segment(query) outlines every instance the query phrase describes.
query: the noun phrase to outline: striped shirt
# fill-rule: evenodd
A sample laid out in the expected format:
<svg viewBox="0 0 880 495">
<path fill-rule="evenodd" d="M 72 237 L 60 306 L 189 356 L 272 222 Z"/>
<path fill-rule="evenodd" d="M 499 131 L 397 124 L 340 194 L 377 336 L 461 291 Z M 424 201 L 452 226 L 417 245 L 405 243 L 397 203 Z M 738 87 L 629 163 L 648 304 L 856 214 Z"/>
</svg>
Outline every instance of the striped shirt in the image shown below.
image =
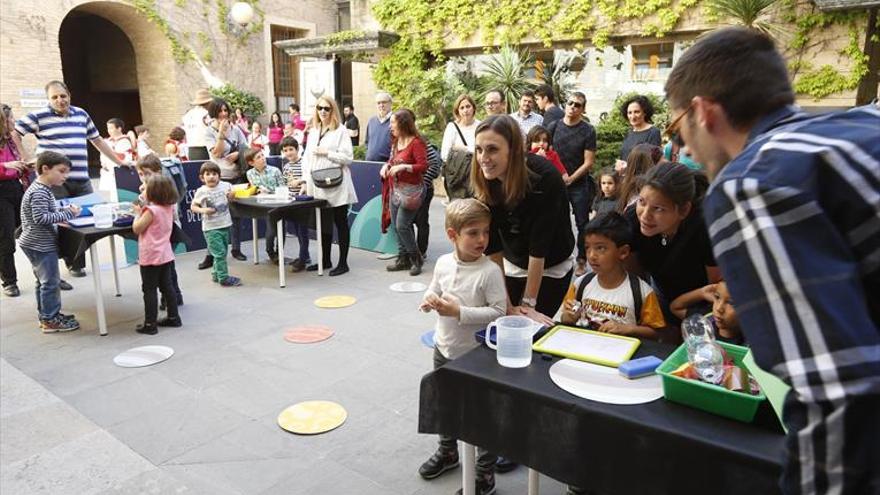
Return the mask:
<svg viewBox="0 0 880 495">
<path fill-rule="evenodd" d="M 55 224 L 68 221 L 75 217 L 69 209 L 59 209 L 56 203 L 55 198 L 50 187 L 38 181 L 34 181 L 24 194 L 21 205 L 21 221 L 22 233 L 19 239 L 19 243 L 21 247 L 41 252 L 57 251 L 57 228 Z"/>
<path fill-rule="evenodd" d="M 100 137 L 99 133 L 88 113 L 79 107 L 69 106 L 69 112 L 65 117 L 58 114 L 48 105 L 46 108 L 27 114 L 16 122 L 15 129 L 20 135 L 34 134 L 37 139 L 37 153 L 45 151 L 54 151 L 65 155 L 72 163 L 72 168 L 67 180 L 80 181 L 85 181 L 89 179 L 88 170 L 88 141 Z"/>
<path fill-rule="evenodd" d="M 285 162 L 283 166 L 282 171 L 283 180 L 285 184 L 289 184 L 291 179 L 302 179 L 302 159 L 298 159 L 294 162 Z"/>
<path fill-rule="evenodd" d="M 433 188 L 433 182 L 440 174 L 442 166 L 442 161 L 440 160 L 440 156 L 435 146 L 431 144 L 426 144 L 426 154 L 428 165 L 428 167 L 423 175 L 423 179 L 424 183 L 427 188 Z"/>
<path fill-rule="evenodd" d="M 764 117 L 752 130 L 744 150 L 725 167 L 710 189 L 704 206 L 715 255 L 734 300 L 741 326 L 758 364 L 786 381 L 793 389 L 786 399 L 785 420 L 789 430 L 786 469 L 781 482 L 785 493 L 865 493 L 876 465 L 880 433 L 880 300 L 876 299 L 880 291 L 880 108 L 867 106 L 840 113 L 808 116 L 789 106 Z"/>
</svg>

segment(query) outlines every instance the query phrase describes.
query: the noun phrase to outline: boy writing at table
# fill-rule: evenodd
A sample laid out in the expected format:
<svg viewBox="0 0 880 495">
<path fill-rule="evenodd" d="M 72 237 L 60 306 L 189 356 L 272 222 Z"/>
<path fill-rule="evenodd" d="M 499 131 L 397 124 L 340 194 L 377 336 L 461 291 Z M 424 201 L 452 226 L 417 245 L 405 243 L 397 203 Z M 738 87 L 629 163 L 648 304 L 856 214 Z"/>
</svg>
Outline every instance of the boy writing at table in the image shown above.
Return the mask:
<svg viewBox="0 0 880 495">
<path fill-rule="evenodd" d="M 507 296 L 503 275 L 499 267 L 483 254 L 488 244 L 491 215 L 487 206 L 475 199 L 470 198 L 453 201 L 446 208 L 446 232 L 454 247 L 454 251 L 439 258 L 435 266 L 432 280 L 420 307 L 422 311 L 436 311 L 438 316 L 435 328 L 434 369 L 438 368 L 477 346 L 473 333 L 507 313 Z M 432 479 L 457 466 L 459 462 L 456 438 L 440 435 L 438 450 L 418 470 L 423 479 Z M 479 448 L 476 469 L 476 493 L 482 495 L 494 493 L 496 456 Z"/>
<path fill-rule="evenodd" d="M 247 163 L 251 168 L 246 172 L 247 179 L 250 185 L 258 188 L 260 194 L 273 194 L 276 188 L 282 186 L 286 185 L 283 180 L 281 171 L 277 168 L 272 166 L 268 166 L 266 160 L 264 152 L 261 150 L 251 148 L 244 152 L 244 157 Z M 278 263 L 278 256 L 276 243 L 277 231 L 276 225 L 267 219 L 266 223 L 267 225 L 265 233 L 266 249 L 267 254 L 272 262 Z"/>
</svg>

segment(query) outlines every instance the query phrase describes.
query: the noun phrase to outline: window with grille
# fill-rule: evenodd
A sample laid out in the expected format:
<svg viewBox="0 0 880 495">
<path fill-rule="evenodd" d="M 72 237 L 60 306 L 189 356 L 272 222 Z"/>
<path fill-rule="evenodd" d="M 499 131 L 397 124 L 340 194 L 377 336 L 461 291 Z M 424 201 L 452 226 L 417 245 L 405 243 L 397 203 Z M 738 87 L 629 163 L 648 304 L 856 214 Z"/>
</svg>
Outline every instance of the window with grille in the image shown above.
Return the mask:
<svg viewBox="0 0 880 495">
<path fill-rule="evenodd" d="M 307 31 L 300 29 L 292 28 L 284 26 L 271 25 L 271 40 L 273 44 L 272 52 L 275 94 L 276 98 L 294 98 L 298 95 L 299 87 L 298 74 L 299 76 L 299 64 L 297 59 L 289 56 L 282 50 L 274 46 L 274 42 L 283 40 L 303 38 L 307 36 Z"/>
<path fill-rule="evenodd" d="M 656 44 L 636 45 L 631 46 L 632 54 L 632 71 L 631 76 L 632 80 L 641 81 L 666 80 L 672 67 L 674 46 L 673 43 L 654 43 Z"/>
</svg>

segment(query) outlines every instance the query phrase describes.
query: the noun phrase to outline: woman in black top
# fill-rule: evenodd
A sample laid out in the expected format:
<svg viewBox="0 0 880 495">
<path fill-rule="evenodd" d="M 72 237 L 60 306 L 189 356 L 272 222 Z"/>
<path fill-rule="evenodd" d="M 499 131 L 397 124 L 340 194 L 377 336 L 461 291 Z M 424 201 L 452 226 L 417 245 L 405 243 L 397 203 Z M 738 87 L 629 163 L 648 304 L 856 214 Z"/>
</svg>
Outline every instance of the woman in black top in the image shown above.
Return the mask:
<svg viewBox="0 0 880 495">
<path fill-rule="evenodd" d="M 667 321 L 676 324 L 681 321 L 669 312 L 669 303 L 682 294 L 720 280 L 720 274 L 713 256 L 711 244 L 700 206 L 707 184 L 706 177 L 680 164 L 667 162 L 656 165 L 644 175 L 636 204 L 626 210 L 625 216 L 630 223 L 633 234 L 633 256 L 629 257 L 630 268 L 637 273 L 644 273 L 650 276 L 659 292 L 662 307 Z"/>
<path fill-rule="evenodd" d="M 621 146 L 620 160 L 627 161 L 630 152 L 634 146 L 643 143 L 651 144 L 659 147 L 661 143 L 661 131 L 652 125 L 652 118 L 655 110 L 649 99 L 641 95 L 637 95 L 625 101 L 620 108 L 620 112 L 624 119 L 628 121 L 631 127 Z"/>
<path fill-rule="evenodd" d="M 525 155 L 521 132 L 516 121 L 506 115 L 490 116 L 478 126 L 475 133 L 475 151 L 470 178 L 475 197 L 489 206 L 492 214 L 490 237 L 486 253 L 504 269 L 507 289 L 512 313 L 528 315 L 548 323 L 560 306 L 572 276 L 574 240 L 565 185 L 559 173 L 548 160 L 533 154 Z"/>
</svg>

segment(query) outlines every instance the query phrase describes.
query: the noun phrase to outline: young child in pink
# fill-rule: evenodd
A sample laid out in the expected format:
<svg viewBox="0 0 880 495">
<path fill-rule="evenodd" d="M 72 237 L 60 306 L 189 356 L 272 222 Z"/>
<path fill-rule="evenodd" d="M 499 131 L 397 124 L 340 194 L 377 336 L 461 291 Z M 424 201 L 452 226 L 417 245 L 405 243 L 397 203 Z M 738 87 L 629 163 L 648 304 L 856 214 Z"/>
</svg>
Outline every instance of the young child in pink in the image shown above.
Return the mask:
<svg viewBox="0 0 880 495">
<path fill-rule="evenodd" d="M 177 298 L 173 287 L 172 278 L 174 255 L 170 239 L 173 227 L 174 208 L 178 201 L 177 188 L 171 179 L 162 175 L 152 175 L 144 182 L 144 194 L 147 204 L 135 206 L 137 217 L 133 224 L 133 232 L 138 235 L 138 254 L 144 298 L 145 314 L 144 323 L 135 329 L 139 333 L 154 335 L 158 332 L 157 327 L 178 327 L 183 326 L 178 311 Z M 167 314 L 164 319 L 157 321 L 158 308 L 157 288 L 161 292 L 166 302 Z"/>
</svg>

